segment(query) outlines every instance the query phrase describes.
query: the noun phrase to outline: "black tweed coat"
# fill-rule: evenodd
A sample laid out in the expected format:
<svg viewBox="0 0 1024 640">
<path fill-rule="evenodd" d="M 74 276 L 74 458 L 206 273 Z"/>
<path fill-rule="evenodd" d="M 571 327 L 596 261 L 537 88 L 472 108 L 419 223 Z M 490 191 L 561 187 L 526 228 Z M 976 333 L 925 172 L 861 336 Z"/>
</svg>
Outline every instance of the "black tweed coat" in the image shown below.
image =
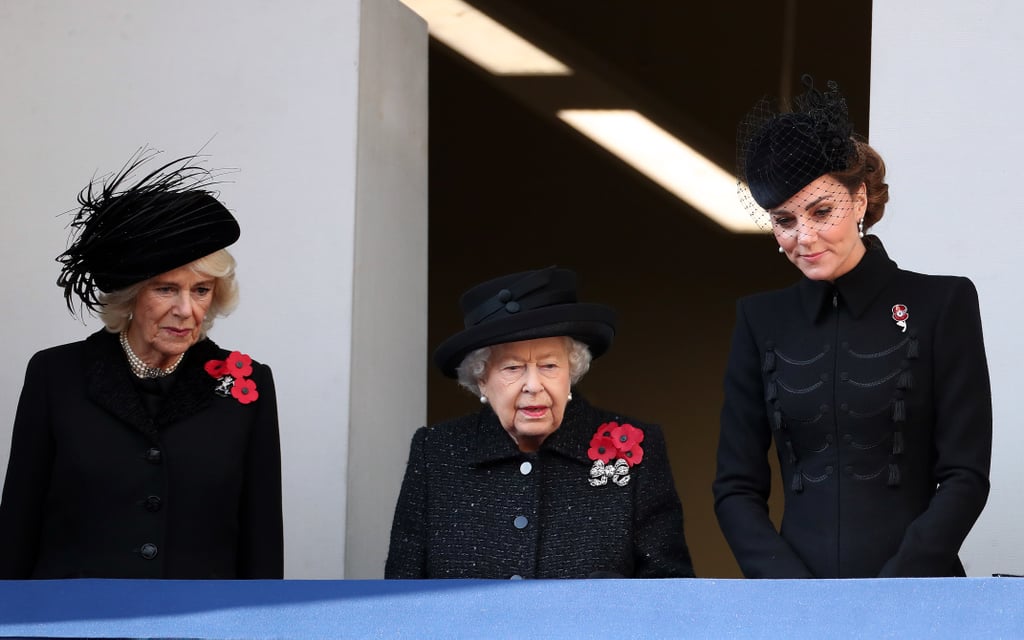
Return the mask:
<svg viewBox="0 0 1024 640">
<path fill-rule="evenodd" d="M 676 493 L 660 428 L 592 407 L 577 395 L 568 405 L 560 428 L 546 439 L 537 453 L 521 453 L 489 407 L 476 414 L 417 430 L 413 438 L 409 460 L 395 514 L 385 572 L 386 578 L 501 578 L 690 577 L 694 575 L 684 535 L 682 507 Z M 632 468 L 628 485 L 591 486 L 588 481 L 593 462 L 587 455 L 590 439 L 600 425 L 608 421 L 627 422 L 645 431 L 643 461 Z"/>
<path fill-rule="evenodd" d="M 746 577 L 768 578 L 942 576 L 964 575 L 957 551 L 986 503 L 992 435 L 991 397 L 976 289 L 967 278 L 923 275 L 898 269 L 875 237 L 867 237 L 867 253 L 854 269 L 833 283 L 804 279 L 791 288 L 741 299 L 727 371 L 714 495 L 719 523 Z M 773 439 L 780 459 L 785 505 L 780 532 L 771 524 L 766 504 L 772 479 L 766 455 Z"/>
<path fill-rule="evenodd" d="M 158 412 L 151 416 L 115 335 L 102 330 L 83 341 L 41 351 L 30 360 L 14 426 L 11 454 L 0 509 L 0 579 L 97 577 L 112 578 L 282 578 L 283 546 L 279 441 L 275 391 L 270 368 L 254 361 L 251 379 L 257 384 L 258 400 L 246 405 L 214 393 L 216 382 L 203 368 L 208 359 L 224 359 L 229 353 L 206 339 L 192 346 L 174 375 Z"/>
</svg>

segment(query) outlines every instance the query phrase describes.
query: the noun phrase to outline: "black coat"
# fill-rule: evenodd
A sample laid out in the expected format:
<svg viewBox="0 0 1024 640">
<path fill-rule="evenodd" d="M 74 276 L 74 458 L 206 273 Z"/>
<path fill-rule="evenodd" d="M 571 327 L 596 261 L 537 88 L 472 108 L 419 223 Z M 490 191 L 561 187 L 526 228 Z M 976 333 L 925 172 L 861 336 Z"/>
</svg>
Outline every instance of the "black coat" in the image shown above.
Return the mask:
<svg viewBox="0 0 1024 640">
<path fill-rule="evenodd" d="M 788 289 L 741 299 L 728 365 L 714 493 L 719 523 L 746 577 L 772 578 L 938 576 L 964 575 L 957 553 L 987 500 L 992 433 L 991 398 L 976 289 L 967 278 L 923 275 L 898 269 L 875 238 L 869 236 L 867 253 L 854 269 L 833 283 L 805 279 Z M 771 474 L 766 456 L 773 437 L 779 457 L 786 503 L 780 533 L 770 523 L 767 506 Z M 904 305 L 909 315 L 903 327 L 893 306 Z"/>
<path fill-rule="evenodd" d="M 213 392 L 217 381 L 204 371 L 205 362 L 229 355 L 207 339 L 192 346 L 176 372 L 163 381 L 169 385 L 158 410 L 152 417 L 115 335 L 101 330 L 86 340 L 41 351 L 30 360 L 15 420 L 11 453 L 0 509 L 0 579 L 91 577 L 150 578 L 282 578 L 283 567 L 280 455 L 275 391 L 270 368 L 254 362 L 251 378 L 257 385 L 258 400 L 246 405 Z"/>
<path fill-rule="evenodd" d="M 561 426 L 545 440 L 537 453 L 520 452 L 491 409 L 416 431 L 393 523 L 385 576 L 389 578 L 482 578 L 693 577 L 693 571 L 684 536 L 682 507 L 676 494 L 661 429 L 594 408 L 578 396 L 568 404 Z M 589 442 L 599 426 L 607 421 L 628 422 L 645 431 L 643 460 L 632 468 L 627 485 L 590 486 L 589 475 L 593 462 L 588 456 Z"/>
</svg>

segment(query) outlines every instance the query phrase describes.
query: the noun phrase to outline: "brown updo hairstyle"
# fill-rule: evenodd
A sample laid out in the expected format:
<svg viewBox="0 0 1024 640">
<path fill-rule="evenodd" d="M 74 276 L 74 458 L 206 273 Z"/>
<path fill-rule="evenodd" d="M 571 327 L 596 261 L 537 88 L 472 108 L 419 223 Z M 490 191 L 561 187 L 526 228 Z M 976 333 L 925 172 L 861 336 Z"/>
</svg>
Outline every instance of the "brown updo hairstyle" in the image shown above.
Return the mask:
<svg viewBox="0 0 1024 640">
<path fill-rule="evenodd" d="M 862 183 L 866 186 L 867 200 L 867 208 L 864 217 L 864 228 L 868 229 L 883 218 L 885 207 L 889 199 L 889 187 L 885 180 L 886 169 L 885 164 L 879 153 L 864 141 L 854 140 L 854 153 L 845 170 L 833 172 L 830 175 L 843 184 L 853 195 Z"/>
</svg>

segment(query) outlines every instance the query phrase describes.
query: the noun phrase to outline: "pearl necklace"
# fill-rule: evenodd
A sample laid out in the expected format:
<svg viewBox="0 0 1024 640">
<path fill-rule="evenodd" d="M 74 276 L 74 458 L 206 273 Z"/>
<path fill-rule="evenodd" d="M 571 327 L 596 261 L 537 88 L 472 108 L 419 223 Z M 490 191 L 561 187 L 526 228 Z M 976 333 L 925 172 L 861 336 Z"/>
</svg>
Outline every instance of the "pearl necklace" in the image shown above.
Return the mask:
<svg viewBox="0 0 1024 640">
<path fill-rule="evenodd" d="M 137 377 L 144 379 L 162 377 L 166 376 L 174 372 L 181 362 L 185 354 L 183 352 L 170 367 L 163 369 L 156 367 L 151 367 L 141 360 L 134 352 L 129 345 L 127 337 L 127 330 L 120 332 L 120 343 L 125 353 L 132 371 Z"/>
</svg>

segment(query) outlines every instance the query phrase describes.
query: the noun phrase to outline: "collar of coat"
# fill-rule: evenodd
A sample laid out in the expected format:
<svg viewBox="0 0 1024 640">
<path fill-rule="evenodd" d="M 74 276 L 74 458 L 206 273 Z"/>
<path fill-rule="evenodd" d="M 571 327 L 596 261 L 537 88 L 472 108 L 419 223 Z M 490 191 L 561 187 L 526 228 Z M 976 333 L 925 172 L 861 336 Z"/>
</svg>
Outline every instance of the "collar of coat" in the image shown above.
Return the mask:
<svg viewBox="0 0 1024 640">
<path fill-rule="evenodd" d="M 556 453 L 565 457 L 578 460 L 589 466 L 592 462 L 587 454 L 591 438 L 600 424 L 596 410 L 588 404 L 578 392 L 573 391 L 574 399 L 568 402 L 560 427 L 545 439 L 540 449 Z M 488 405 L 478 414 L 479 418 L 475 446 L 471 447 L 468 458 L 471 465 L 478 466 L 513 458 L 518 458 L 524 455 L 502 426 L 493 410 Z"/>
<path fill-rule="evenodd" d="M 896 263 L 888 256 L 880 240 L 876 236 L 870 235 L 863 238 L 867 249 L 862 259 L 851 271 L 836 279 L 835 283 L 819 280 L 811 280 L 805 277 L 798 283 L 803 306 L 808 318 L 813 322 L 831 305 L 833 295 L 837 295 L 839 299 L 855 318 L 861 317 L 872 302 L 876 299 L 898 268 Z"/>
<path fill-rule="evenodd" d="M 126 358 L 123 353 L 116 334 L 101 329 L 86 340 L 89 351 L 88 378 L 88 392 L 91 400 L 115 416 L 151 437 L 155 437 L 158 428 L 181 420 L 202 410 L 215 399 L 214 381 L 203 368 L 208 359 L 223 358 L 225 352 L 209 339 L 203 339 L 190 348 L 175 373 L 175 379 L 157 416 L 150 416 L 144 406 Z"/>
</svg>

